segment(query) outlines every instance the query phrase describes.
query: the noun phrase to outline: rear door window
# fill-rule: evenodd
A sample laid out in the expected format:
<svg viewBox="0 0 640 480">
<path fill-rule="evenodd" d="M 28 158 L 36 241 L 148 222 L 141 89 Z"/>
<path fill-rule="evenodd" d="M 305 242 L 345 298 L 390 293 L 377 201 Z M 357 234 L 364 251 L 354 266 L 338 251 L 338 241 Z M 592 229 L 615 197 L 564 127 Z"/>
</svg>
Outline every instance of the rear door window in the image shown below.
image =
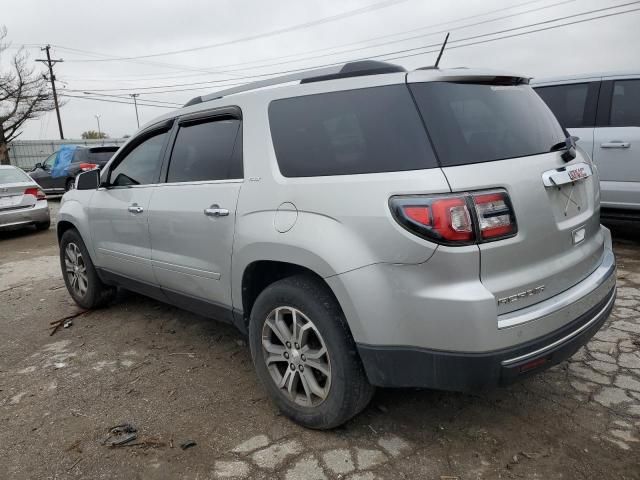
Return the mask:
<svg viewBox="0 0 640 480">
<path fill-rule="evenodd" d="M 640 80 L 619 80 L 614 82 L 612 99 L 609 126 L 614 127 L 640 126 Z"/>
<path fill-rule="evenodd" d="M 211 180 L 241 179 L 243 175 L 242 169 L 241 146 L 237 140 L 240 127 L 240 119 L 221 119 L 181 125 L 177 134 L 172 153 L 166 182 L 213 181 Z"/>
<path fill-rule="evenodd" d="M 563 130 L 554 115 L 529 85 L 498 85 L 448 82 L 428 82 L 410 85 L 442 166 L 446 167 L 528 156 L 549 152 L 551 147 L 565 139 Z"/>
<path fill-rule="evenodd" d="M 272 101 L 269 107 L 269 116 L 272 138 L 280 171 L 284 177 L 306 177 L 372 173 L 424 169 L 436 167 L 437 163 L 424 128 L 406 85 L 393 85 L 288 98 Z"/>
<path fill-rule="evenodd" d="M 535 89 L 556 116 L 563 127 L 568 128 L 576 128 L 589 127 L 593 126 L 593 120 L 589 114 L 590 110 L 588 103 L 589 83 L 579 83 L 563 85 L 540 87 Z"/>
</svg>

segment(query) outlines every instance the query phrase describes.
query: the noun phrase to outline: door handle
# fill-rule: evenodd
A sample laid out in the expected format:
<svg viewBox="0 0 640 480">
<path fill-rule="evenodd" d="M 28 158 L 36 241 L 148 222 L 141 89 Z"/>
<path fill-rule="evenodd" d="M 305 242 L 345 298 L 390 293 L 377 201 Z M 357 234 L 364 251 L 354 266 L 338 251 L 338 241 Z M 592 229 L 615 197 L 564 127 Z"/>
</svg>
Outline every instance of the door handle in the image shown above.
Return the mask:
<svg viewBox="0 0 640 480">
<path fill-rule="evenodd" d="M 229 211 L 228 209 L 220 208 L 220 206 L 216 204 L 215 204 L 213 205 L 212 205 L 208 208 L 204 209 L 204 213 L 206 216 L 217 217 L 229 216 Z"/>
<path fill-rule="evenodd" d="M 630 142 L 615 141 L 611 141 L 609 142 L 605 142 L 601 144 L 601 148 L 629 148 L 630 146 Z"/>
<path fill-rule="evenodd" d="M 144 210 L 144 209 L 136 204 L 133 204 L 128 207 L 128 211 L 131 213 L 138 214 L 143 212 Z"/>
</svg>

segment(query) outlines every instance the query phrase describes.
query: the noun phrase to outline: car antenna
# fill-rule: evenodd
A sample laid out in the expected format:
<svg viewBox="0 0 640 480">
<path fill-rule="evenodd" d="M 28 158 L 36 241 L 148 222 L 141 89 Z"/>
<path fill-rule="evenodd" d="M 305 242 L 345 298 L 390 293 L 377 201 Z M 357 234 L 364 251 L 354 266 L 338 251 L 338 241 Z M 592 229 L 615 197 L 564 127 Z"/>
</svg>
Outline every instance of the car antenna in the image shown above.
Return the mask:
<svg viewBox="0 0 640 480">
<path fill-rule="evenodd" d="M 439 53 L 436 61 L 433 67 L 433 68 L 437 69 L 442 56 L 448 40 L 450 34 L 451 33 L 447 32 L 446 36 Z"/>
</svg>

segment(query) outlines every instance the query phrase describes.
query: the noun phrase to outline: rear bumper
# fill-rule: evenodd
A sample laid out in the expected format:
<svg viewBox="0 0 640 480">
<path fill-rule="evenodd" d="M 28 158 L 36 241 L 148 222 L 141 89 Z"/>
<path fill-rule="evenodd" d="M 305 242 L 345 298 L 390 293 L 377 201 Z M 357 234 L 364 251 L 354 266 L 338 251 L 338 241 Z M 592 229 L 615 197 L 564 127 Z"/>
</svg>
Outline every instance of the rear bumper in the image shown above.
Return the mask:
<svg viewBox="0 0 640 480">
<path fill-rule="evenodd" d="M 615 258 L 612 251 L 607 248 L 601 264 L 589 277 L 565 292 L 538 304 L 497 319 L 504 321 L 503 328 L 496 331 L 495 336 L 505 331 L 520 332 L 552 318 L 559 326 L 536 337 L 500 348 L 484 351 L 453 351 L 444 349 L 403 346 L 357 344 L 369 381 L 375 385 L 385 387 L 419 387 L 458 391 L 466 391 L 506 384 L 556 364 L 570 357 L 596 333 L 608 317 L 613 307 L 616 295 L 615 282 L 616 275 Z"/>
<path fill-rule="evenodd" d="M 49 221 L 50 217 L 50 213 L 47 201 L 45 200 L 41 200 L 31 207 L 12 210 L 0 211 L 0 229 L 18 227 L 24 225 Z"/>
<path fill-rule="evenodd" d="M 596 333 L 607 319 L 614 306 L 615 296 L 615 286 L 603 300 L 590 310 L 561 329 L 536 340 L 508 349 L 485 353 L 468 353 L 433 351 L 415 348 L 376 347 L 357 345 L 370 382 L 374 385 L 384 387 L 420 387 L 454 391 L 470 391 L 488 387 L 508 384 L 559 363 L 570 357 Z"/>
</svg>

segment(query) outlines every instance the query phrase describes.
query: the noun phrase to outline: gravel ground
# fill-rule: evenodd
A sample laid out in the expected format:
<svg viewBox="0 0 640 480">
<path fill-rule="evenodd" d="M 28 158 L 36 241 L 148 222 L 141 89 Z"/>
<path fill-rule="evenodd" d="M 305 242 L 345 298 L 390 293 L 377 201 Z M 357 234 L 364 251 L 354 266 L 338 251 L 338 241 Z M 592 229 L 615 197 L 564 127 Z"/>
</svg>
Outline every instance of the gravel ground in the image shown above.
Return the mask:
<svg viewBox="0 0 640 480">
<path fill-rule="evenodd" d="M 67 293 L 59 272 L 54 228 L 46 232 L 25 231 L 0 234 L 0 473 L 0 478 L 132 478 L 203 479 L 213 478 L 358 479 L 484 479 L 507 478 L 566 479 L 640 479 L 640 224 L 612 224 L 619 267 L 619 294 L 613 316 L 593 340 L 566 363 L 513 386 L 472 395 L 414 390 L 379 390 L 369 408 L 346 426 L 328 433 L 302 429 L 278 414 L 256 381 L 245 340 L 232 328 L 130 293 L 122 293 L 112 307 L 75 317 L 72 326 L 49 336 L 49 322 L 79 312 Z M 125 423 L 134 424 L 139 438 L 132 445 L 111 448 L 104 444 L 111 427 Z M 185 450 L 179 446 L 186 442 L 196 443 Z"/>
</svg>

